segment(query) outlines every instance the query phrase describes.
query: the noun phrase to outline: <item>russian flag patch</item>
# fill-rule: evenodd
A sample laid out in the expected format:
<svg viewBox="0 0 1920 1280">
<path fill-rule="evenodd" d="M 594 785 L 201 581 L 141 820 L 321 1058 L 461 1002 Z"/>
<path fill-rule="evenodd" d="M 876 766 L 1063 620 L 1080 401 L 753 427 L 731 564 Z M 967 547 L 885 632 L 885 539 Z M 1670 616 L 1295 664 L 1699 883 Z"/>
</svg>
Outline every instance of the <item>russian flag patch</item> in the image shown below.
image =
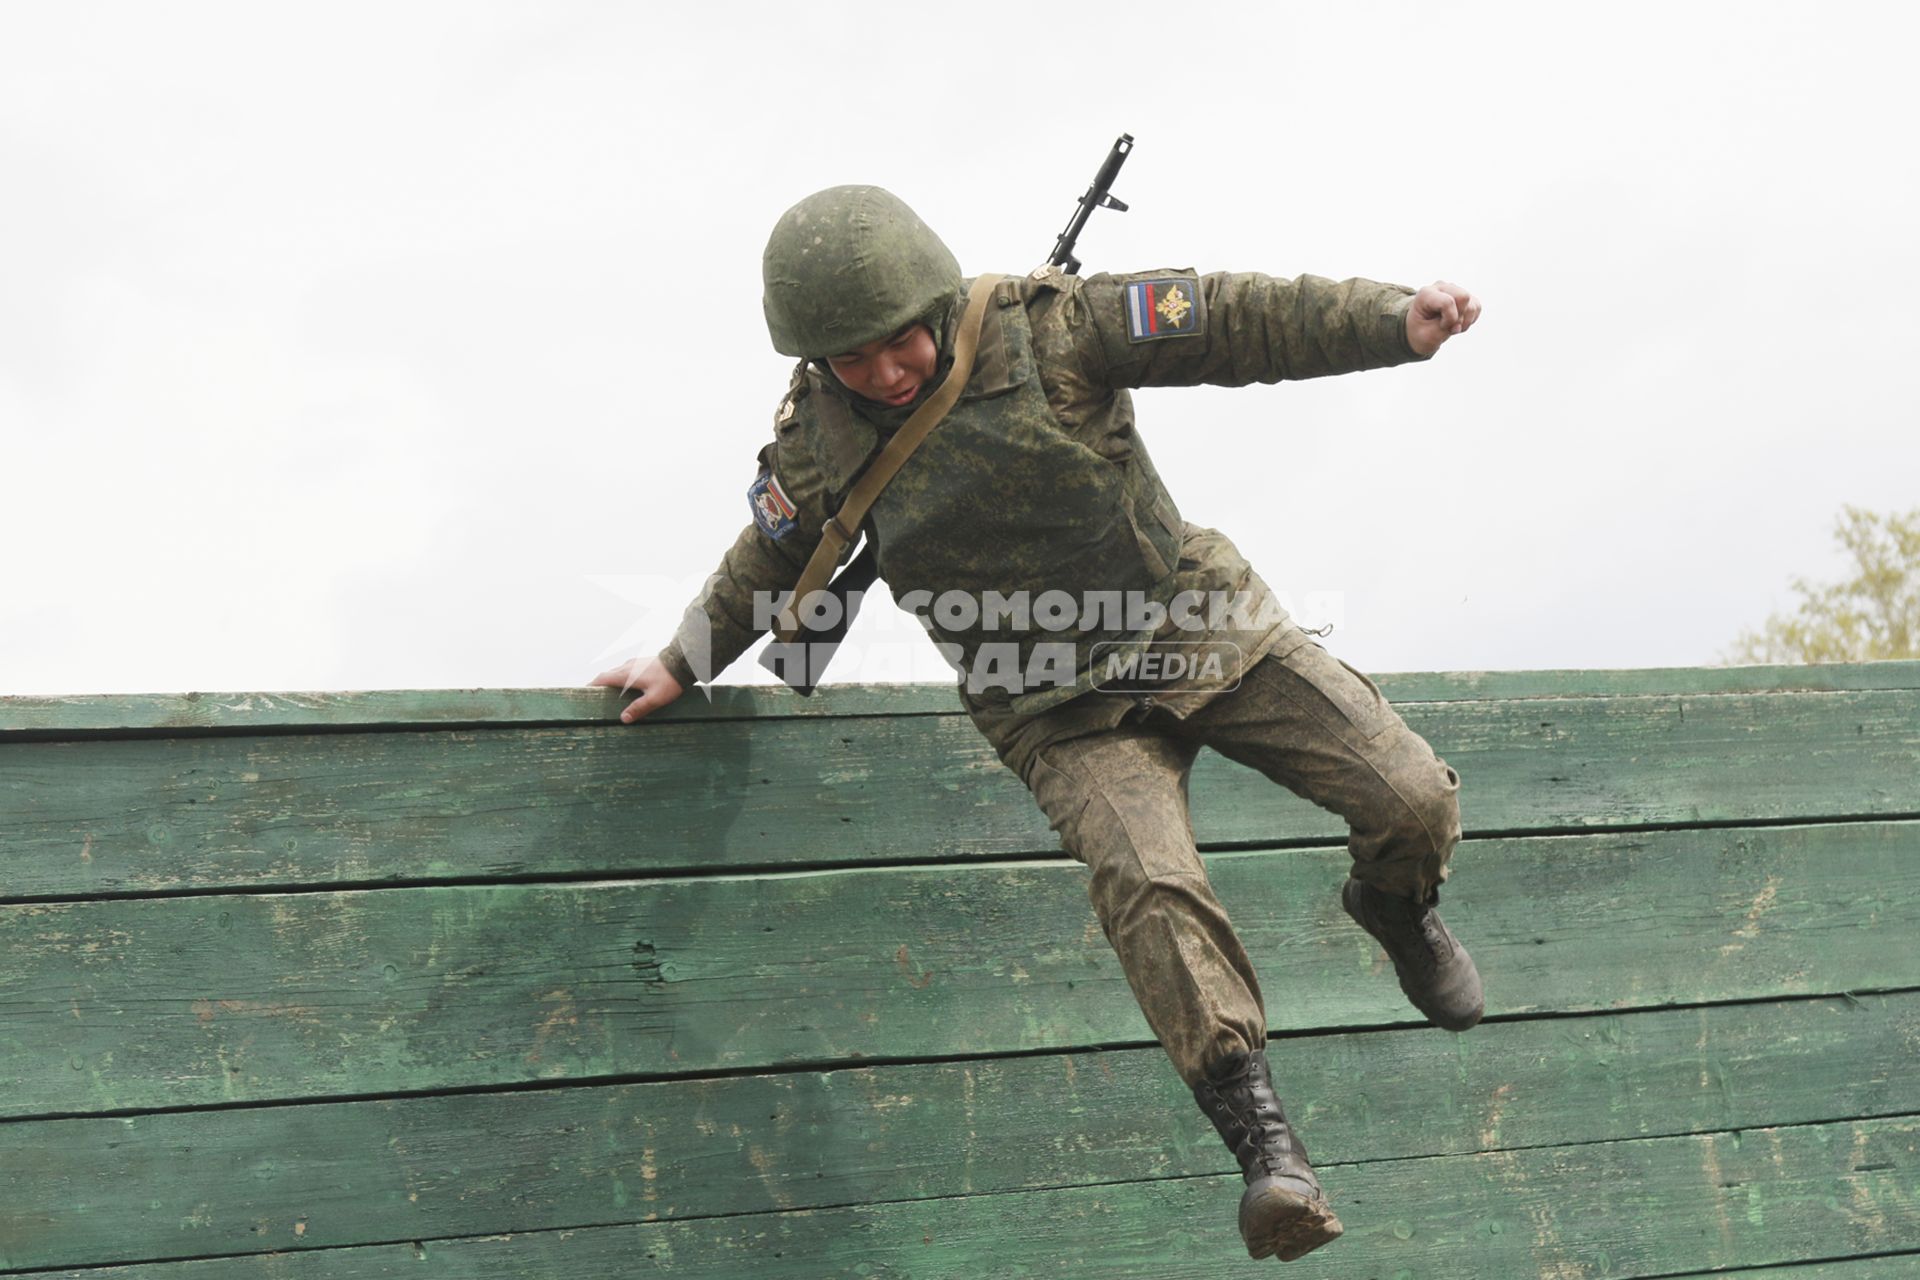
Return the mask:
<svg viewBox="0 0 1920 1280">
<path fill-rule="evenodd" d="M 777 540 L 785 538 L 797 527 L 796 508 L 769 467 L 763 466 L 747 492 L 755 522 L 764 533 Z"/>
<path fill-rule="evenodd" d="M 1132 343 L 1199 333 L 1201 316 L 1197 280 L 1191 277 L 1136 281 L 1125 286 L 1124 301 L 1129 338 Z"/>
</svg>

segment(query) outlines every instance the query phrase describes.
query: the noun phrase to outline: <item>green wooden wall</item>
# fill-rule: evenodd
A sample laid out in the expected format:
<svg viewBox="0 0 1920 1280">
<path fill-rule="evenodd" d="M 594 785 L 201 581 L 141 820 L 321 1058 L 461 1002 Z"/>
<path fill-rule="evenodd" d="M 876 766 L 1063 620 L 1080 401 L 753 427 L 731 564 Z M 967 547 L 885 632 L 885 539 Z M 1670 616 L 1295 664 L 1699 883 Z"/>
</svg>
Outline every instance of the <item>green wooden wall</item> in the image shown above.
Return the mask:
<svg viewBox="0 0 1920 1280">
<path fill-rule="evenodd" d="M 1085 878 L 943 688 L 853 686 L 803 701 L 781 690 L 723 689 L 627 727 L 606 689 L 0 698 L 0 1275 L 189 1280 L 409 1277 L 1221 1277 L 1274 1271 L 1246 1260 L 1234 1227 L 1238 1172 L 1151 1038 L 1086 901 Z M 1275 1071 L 1348 1232 L 1292 1272 L 1348 1280 L 1762 1276 L 1772 1280 L 1887 1280 L 1920 1276 L 1920 662 L 1842 666 L 1384 675 L 1382 689 L 1461 774 L 1464 828 L 1444 909 L 1485 976 L 1488 1019 L 1461 1037 L 1417 1023 L 1378 948 L 1339 911 L 1343 824 L 1248 771 L 1207 754 L 1194 773 L 1195 830 L 1267 991 Z"/>
</svg>

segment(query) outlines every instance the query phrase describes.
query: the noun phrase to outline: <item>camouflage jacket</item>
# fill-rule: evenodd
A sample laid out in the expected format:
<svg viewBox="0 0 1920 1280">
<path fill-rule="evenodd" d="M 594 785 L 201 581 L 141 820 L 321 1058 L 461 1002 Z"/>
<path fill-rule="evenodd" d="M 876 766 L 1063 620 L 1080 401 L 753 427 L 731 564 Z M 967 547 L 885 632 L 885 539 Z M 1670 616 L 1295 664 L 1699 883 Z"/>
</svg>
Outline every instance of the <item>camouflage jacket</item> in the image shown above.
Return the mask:
<svg viewBox="0 0 1920 1280">
<path fill-rule="evenodd" d="M 1078 277 L 1047 269 L 1002 282 L 988 310 L 976 363 L 962 398 L 879 496 L 865 522 L 889 586 L 960 669 L 960 696 L 970 716 L 1008 766 L 1023 777 L 1033 753 L 1047 742 L 1116 725 L 1136 706 L 1158 702 L 1176 715 L 1189 714 L 1263 656 L 1306 641 L 1231 542 L 1222 533 L 1185 522 L 1160 481 L 1135 426 L 1129 387 L 1204 384 L 1233 386 L 1366 370 L 1419 359 L 1406 340 L 1405 315 L 1413 290 L 1364 280 L 1172 271 Z M 792 587 L 865 463 L 910 413 L 858 398 L 820 369 L 802 364 L 783 400 L 749 495 L 754 515 L 692 605 L 660 659 L 684 686 L 718 675 L 766 630 L 766 600 Z M 1216 659 L 1118 693 L 1094 684 L 1114 653 L 1169 653 L 1177 648 Z M 940 335 L 942 352 L 951 352 L 958 298 Z"/>
</svg>

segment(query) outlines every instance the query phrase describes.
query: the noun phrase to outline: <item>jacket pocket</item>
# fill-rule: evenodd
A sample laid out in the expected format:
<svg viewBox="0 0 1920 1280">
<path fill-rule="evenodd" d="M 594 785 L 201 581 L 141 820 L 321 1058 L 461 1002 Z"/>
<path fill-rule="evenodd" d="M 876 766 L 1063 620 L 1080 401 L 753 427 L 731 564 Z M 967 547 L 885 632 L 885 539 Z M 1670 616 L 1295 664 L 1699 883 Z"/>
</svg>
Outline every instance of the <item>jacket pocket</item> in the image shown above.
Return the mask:
<svg viewBox="0 0 1920 1280">
<path fill-rule="evenodd" d="M 1169 496 L 1163 491 L 1155 498 L 1154 515 L 1164 529 L 1174 538 L 1176 549 L 1183 540 L 1185 532 L 1184 522 Z"/>
<path fill-rule="evenodd" d="M 1130 504 L 1127 511 L 1128 524 L 1133 533 L 1144 564 L 1153 580 L 1157 582 L 1169 576 L 1173 571 L 1173 563 L 1158 544 L 1151 528 L 1143 528 Z M 1171 550 L 1173 555 L 1177 557 L 1177 541 Z"/>
<path fill-rule="evenodd" d="M 1163 492 L 1151 494 L 1144 492 L 1143 478 L 1129 468 L 1123 501 L 1126 515 L 1140 552 L 1142 561 L 1155 584 L 1161 583 L 1173 574 L 1179 559 L 1183 538 L 1183 523 Z M 1143 513 L 1141 508 L 1151 503 L 1151 513 Z"/>
</svg>

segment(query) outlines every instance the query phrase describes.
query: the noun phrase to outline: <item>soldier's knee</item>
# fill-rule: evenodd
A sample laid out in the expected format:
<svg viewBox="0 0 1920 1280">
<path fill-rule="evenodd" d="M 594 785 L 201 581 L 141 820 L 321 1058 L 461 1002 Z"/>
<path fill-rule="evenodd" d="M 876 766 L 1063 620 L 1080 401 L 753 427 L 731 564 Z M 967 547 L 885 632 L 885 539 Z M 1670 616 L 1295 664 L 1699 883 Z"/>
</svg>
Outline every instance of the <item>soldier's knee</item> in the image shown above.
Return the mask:
<svg viewBox="0 0 1920 1280">
<path fill-rule="evenodd" d="M 1095 796 L 1082 815 L 1080 856 L 1092 872 L 1087 893 L 1108 933 L 1190 897 L 1207 879 L 1185 821 L 1176 814 L 1153 811 L 1124 813 L 1105 795 Z"/>
<path fill-rule="evenodd" d="M 1436 852 L 1443 852 L 1451 848 L 1461 837 L 1460 814 L 1458 802 L 1459 776 L 1449 765 L 1435 757 L 1428 765 L 1409 770 L 1402 781 L 1406 803 Z"/>
<path fill-rule="evenodd" d="M 1088 888 L 1088 895 L 1101 922 L 1111 936 L 1115 930 L 1124 930 L 1147 917 L 1186 910 L 1186 904 L 1206 892 L 1204 874 L 1192 871 L 1155 868 L 1132 856 L 1104 857 L 1094 864 Z"/>
<path fill-rule="evenodd" d="M 1375 810 L 1375 830 L 1368 833 L 1372 843 L 1445 855 L 1461 837 L 1458 793 L 1460 782 L 1458 773 L 1428 750 L 1422 752 L 1426 759 L 1412 761 L 1383 775 L 1383 801 Z"/>
</svg>

